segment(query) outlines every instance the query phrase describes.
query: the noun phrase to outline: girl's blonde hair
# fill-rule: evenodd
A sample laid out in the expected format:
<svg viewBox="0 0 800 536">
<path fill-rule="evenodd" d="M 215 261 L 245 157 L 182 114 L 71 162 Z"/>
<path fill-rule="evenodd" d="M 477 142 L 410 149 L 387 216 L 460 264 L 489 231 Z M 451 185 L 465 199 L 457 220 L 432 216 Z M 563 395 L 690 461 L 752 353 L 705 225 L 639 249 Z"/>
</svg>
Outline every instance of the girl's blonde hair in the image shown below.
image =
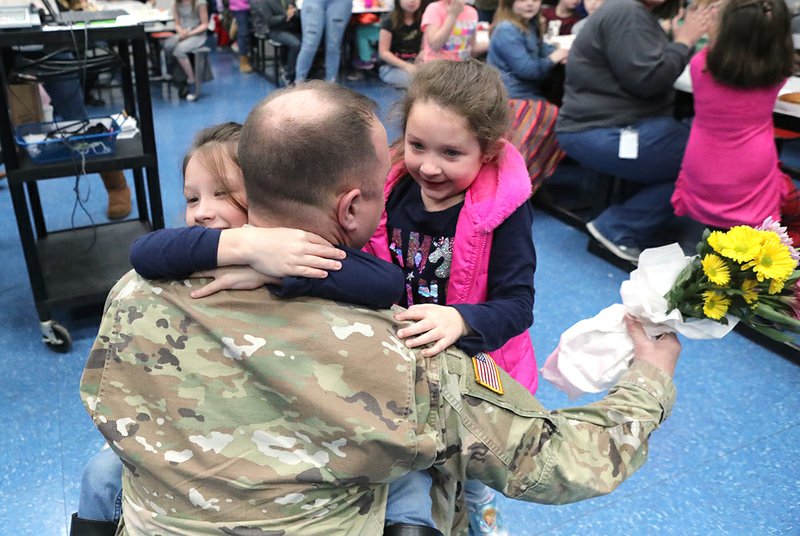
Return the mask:
<svg viewBox="0 0 800 536">
<path fill-rule="evenodd" d="M 541 7 L 539 11 L 528 24 L 521 16 L 513 12 L 513 4 L 515 0 L 499 0 L 498 7 L 495 13 L 491 30 L 490 35 L 501 21 L 508 21 L 512 23 L 525 33 L 529 32 L 531 28 L 540 36 L 540 25 L 541 27 L 540 17 Z"/>
<path fill-rule="evenodd" d="M 405 133 L 410 112 L 416 102 L 432 102 L 465 118 L 470 129 L 477 138 L 484 156 L 489 162 L 496 158 L 502 146 L 502 139 L 509 127 L 509 106 L 508 97 L 499 73 L 494 67 L 475 59 L 460 62 L 447 60 L 436 60 L 424 63 L 416 69 L 406 93 L 397 105 L 401 120 L 402 133 Z M 396 143 L 395 162 L 403 158 L 403 142 Z"/>
<path fill-rule="evenodd" d="M 235 122 L 228 122 L 206 128 L 197 133 L 194 138 L 191 146 L 184 156 L 182 166 L 182 176 L 185 182 L 185 174 L 189 162 L 194 156 L 198 157 L 200 162 L 213 176 L 217 187 L 222 190 L 230 192 L 236 190 L 230 186 L 231 165 L 236 166 L 236 170 L 241 173 L 238 156 L 238 145 L 240 140 L 242 125 Z M 239 199 L 231 195 L 230 199 L 232 204 L 247 213 L 247 203 L 245 199 Z"/>
</svg>

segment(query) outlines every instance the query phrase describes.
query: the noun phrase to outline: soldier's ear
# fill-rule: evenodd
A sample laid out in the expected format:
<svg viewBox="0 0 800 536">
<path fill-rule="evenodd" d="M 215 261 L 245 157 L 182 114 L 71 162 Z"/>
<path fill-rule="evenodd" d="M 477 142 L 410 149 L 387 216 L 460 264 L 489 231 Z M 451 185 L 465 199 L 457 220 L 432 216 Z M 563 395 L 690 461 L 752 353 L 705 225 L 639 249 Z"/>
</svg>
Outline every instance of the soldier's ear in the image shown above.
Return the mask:
<svg viewBox="0 0 800 536">
<path fill-rule="evenodd" d="M 359 214 L 360 204 L 363 200 L 363 195 L 361 189 L 357 188 L 353 188 L 340 195 L 337 205 L 337 219 L 340 226 L 347 234 L 352 233 L 358 229 L 359 223 Z"/>
</svg>

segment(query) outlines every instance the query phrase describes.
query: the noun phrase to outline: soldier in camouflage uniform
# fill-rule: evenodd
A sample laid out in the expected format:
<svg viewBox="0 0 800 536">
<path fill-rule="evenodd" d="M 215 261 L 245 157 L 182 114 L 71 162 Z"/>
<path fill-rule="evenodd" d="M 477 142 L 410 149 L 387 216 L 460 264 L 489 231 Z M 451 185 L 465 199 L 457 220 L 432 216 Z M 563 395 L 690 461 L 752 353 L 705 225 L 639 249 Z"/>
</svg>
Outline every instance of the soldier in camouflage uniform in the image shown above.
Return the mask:
<svg viewBox="0 0 800 536">
<path fill-rule="evenodd" d="M 315 298 L 280 300 L 265 290 L 224 291 L 198 301 L 188 294 L 209 280 L 146 281 L 131 271 L 110 291 L 100 329 L 81 380 L 81 397 L 95 424 L 124 463 L 122 535 L 382 535 L 388 483 L 409 472 L 432 468 L 437 524 L 447 534 L 452 526 L 457 481 L 476 478 L 510 497 L 540 503 L 567 503 L 610 492 L 645 462 L 648 436 L 667 416 L 676 396 L 671 376 L 680 348 L 674 336 L 649 342 L 638 324 L 631 327 L 638 359 L 605 399 L 588 406 L 549 412 L 486 356 L 471 358 L 454 348 L 427 359 L 398 340 L 393 314 Z M 382 210 L 382 183 L 389 166 L 386 135 L 369 100 L 337 85 L 309 83 L 273 94 L 249 115 L 239 147 L 253 225 L 298 227 L 321 235 L 332 242 L 360 247 L 372 233 Z M 306 157 L 296 170 L 297 150 Z M 313 183 L 298 181 L 303 177 L 318 177 Z"/>
</svg>

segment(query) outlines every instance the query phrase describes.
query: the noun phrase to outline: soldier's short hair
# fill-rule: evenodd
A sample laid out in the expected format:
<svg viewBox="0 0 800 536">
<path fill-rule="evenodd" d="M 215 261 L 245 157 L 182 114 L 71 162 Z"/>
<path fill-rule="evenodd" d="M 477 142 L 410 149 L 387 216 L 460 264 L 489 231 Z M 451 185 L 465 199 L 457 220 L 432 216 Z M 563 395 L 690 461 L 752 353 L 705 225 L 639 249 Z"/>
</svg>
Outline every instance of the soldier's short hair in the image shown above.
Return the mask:
<svg viewBox="0 0 800 536">
<path fill-rule="evenodd" d="M 342 86 L 315 80 L 273 92 L 250 112 L 244 125 L 239 146 L 239 161 L 242 169 L 250 208 L 256 212 L 289 215 L 299 206 L 322 207 L 331 196 L 348 186 L 364 186 L 359 184 L 343 184 L 344 180 L 359 180 L 378 164 L 378 156 L 373 147 L 372 137 L 377 106 L 373 100 Z M 285 95 L 293 94 L 297 97 L 308 93 L 308 99 L 293 99 L 288 102 L 308 104 L 301 109 L 280 108 L 287 104 L 274 102 Z M 382 195 L 382 192 L 364 192 L 368 195 Z"/>
</svg>

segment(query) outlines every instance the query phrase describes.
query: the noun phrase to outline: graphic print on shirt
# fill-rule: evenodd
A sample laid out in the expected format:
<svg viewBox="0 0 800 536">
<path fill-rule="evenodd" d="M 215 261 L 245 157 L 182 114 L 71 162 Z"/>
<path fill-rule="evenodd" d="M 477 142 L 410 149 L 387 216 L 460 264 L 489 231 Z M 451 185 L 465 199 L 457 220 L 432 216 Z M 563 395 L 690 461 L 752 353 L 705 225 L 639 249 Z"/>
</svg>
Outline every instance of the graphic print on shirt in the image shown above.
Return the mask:
<svg viewBox="0 0 800 536">
<path fill-rule="evenodd" d="M 471 55 L 470 48 L 470 44 L 472 36 L 476 31 L 477 27 L 475 22 L 471 21 L 457 21 L 454 26 L 451 34 L 442 48 L 443 51 L 456 52 L 461 60 L 465 61 L 469 59 Z"/>
<path fill-rule="evenodd" d="M 446 285 L 449 278 L 452 258 L 453 242 L 453 237 L 434 237 L 421 234 L 415 231 L 405 233 L 399 228 L 392 229 L 389 247 L 396 262 L 406 274 L 405 283 L 407 306 L 426 303 L 439 304 L 446 304 Z M 405 244 L 403 236 L 408 236 Z"/>
</svg>

